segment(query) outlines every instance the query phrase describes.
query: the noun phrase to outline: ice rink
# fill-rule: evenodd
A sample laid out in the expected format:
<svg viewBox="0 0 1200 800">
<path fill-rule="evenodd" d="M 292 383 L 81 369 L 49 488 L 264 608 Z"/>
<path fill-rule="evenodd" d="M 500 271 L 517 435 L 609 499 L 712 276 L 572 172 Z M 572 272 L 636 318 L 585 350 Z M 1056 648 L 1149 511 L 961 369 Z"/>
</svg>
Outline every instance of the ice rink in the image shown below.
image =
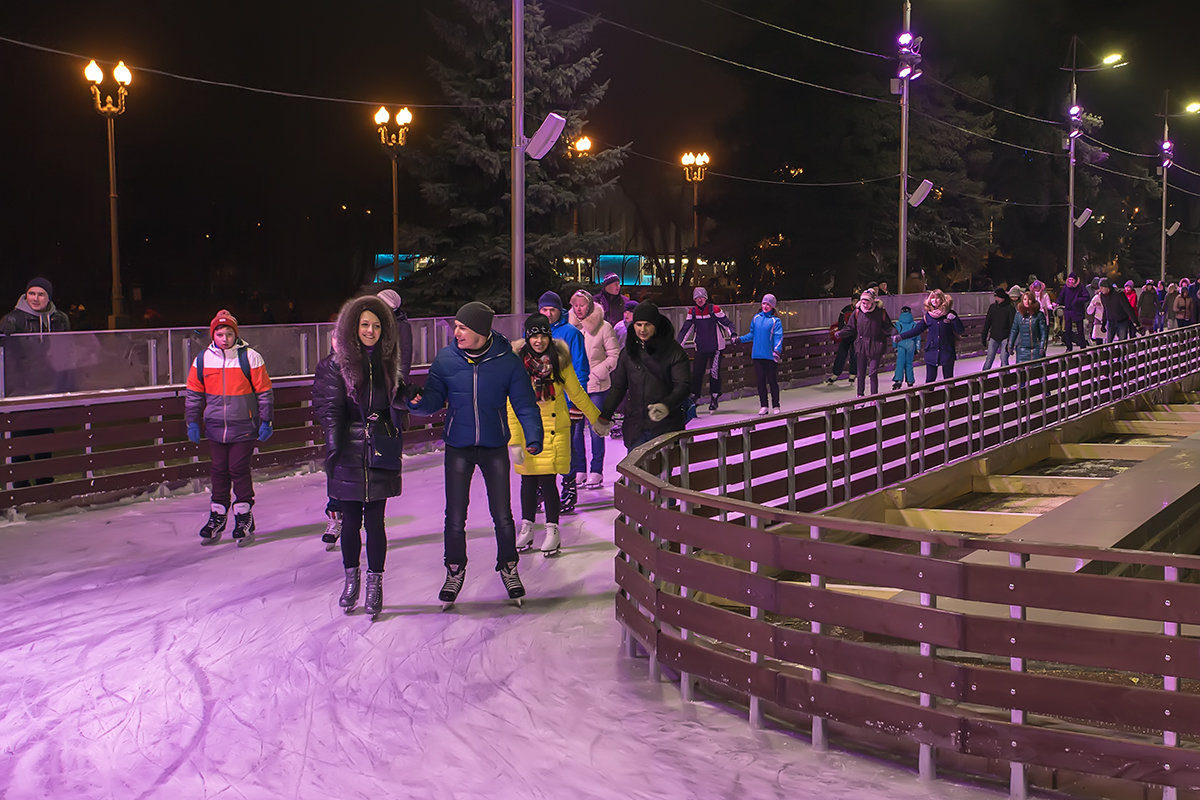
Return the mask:
<svg viewBox="0 0 1200 800">
<path fill-rule="evenodd" d="M 843 752 L 814 753 L 804 737 L 781 729 L 752 730 L 738 709 L 708 702 L 682 703 L 677 684 L 649 681 L 646 660 L 624 657 L 613 609 L 612 480 L 625 447 L 610 440 L 605 489 L 581 492 L 581 514 L 564 517 L 561 556 L 526 555 L 519 566 L 529 595 L 522 610 L 509 605 L 494 564 L 496 547 L 479 478 L 468 521 L 470 563 L 466 585 L 455 610 L 443 612 L 436 596 L 442 581 L 442 455 L 437 452 L 406 458 L 404 494 L 387 505 L 389 542 L 384 613 L 372 624 L 360 611 L 346 617 L 336 605 L 343 574 L 339 555 L 323 549 L 324 475 L 306 473 L 257 483 L 257 540 L 241 550 L 226 535 L 216 547 L 201 547 L 196 532 L 207 516 L 208 495 L 191 494 L 46 515 L 0 525 L 0 600 L 8 610 L 0 639 L 0 798 L 37 798 L 824 798 L 975 798 L 1004 796 L 1000 791 L 916 779 L 915 764 L 902 767 Z M 839 385 L 785 392 L 784 410 L 843 399 L 854 392 Z M 719 421 L 758 410 L 756 398 L 723 404 Z"/>
</svg>

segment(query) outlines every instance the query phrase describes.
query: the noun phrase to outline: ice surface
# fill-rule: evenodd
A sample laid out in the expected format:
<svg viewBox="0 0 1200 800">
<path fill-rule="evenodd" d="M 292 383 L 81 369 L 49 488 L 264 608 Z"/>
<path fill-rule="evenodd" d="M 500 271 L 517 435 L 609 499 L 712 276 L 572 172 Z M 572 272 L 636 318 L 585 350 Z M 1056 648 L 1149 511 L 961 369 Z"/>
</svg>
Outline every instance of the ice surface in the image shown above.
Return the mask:
<svg viewBox="0 0 1200 800">
<path fill-rule="evenodd" d="M 529 595 L 522 610 L 509 605 L 494 564 L 495 545 L 479 478 L 468 522 L 470 563 L 466 585 L 455 610 L 441 612 L 443 488 L 439 452 L 407 458 L 404 496 L 389 501 L 385 611 L 373 625 L 359 611 L 346 617 L 336 605 L 343 572 L 338 553 L 326 553 L 319 538 L 324 529 L 324 476 L 300 475 L 258 482 L 256 544 L 238 550 L 227 534 L 216 547 L 202 547 L 196 532 L 207 516 L 207 495 L 177 496 L 15 521 L 0 528 L 0 599 L 8 610 L 0 639 L 0 796 L 4 798 L 530 798 L 969 798 L 1002 796 L 989 790 L 946 783 L 922 784 L 913 771 L 848 753 L 813 753 L 805 738 L 789 731 L 750 729 L 743 712 L 711 702 L 683 703 L 676 684 L 649 681 L 646 660 L 624 657 L 613 609 L 612 481 L 624 446 L 610 442 L 605 490 L 581 492 L 581 515 L 564 517 L 561 557 L 523 556 L 520 567 Z M 784 409 L 844 398 L 844 386 L 786 392 Z M 752 398 L 724 404 L 718 419 L 751 414 L 759 404 Z"/>
</svg>

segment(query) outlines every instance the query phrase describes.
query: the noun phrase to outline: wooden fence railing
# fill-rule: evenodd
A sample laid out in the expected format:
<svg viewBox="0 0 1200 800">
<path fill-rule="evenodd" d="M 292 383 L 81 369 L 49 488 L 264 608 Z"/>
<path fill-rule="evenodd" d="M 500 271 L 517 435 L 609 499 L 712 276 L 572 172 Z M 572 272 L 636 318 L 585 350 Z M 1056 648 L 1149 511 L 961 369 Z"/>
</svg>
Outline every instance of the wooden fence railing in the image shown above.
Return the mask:
<svg viewBox="0 0 1200 800">
<path fill-rule="evenodd" d="M 0 401 L 0 510 L 35 504 L 86 504 L 149 491 L 161 486 L 176 487 L 208 475 L 208 447 L 188 442 L 183 421 L 183 387 L 176 386 L 15 398 Z M 324 440 L 310 414 L 311 378 L 275 380 L 275 434 L 258 448 L 253 465 L 256 469 L 289 467 L 318 460 Z M 826 376 L 836 348 L 824 330 L 787 333 L 779 377 L 782 385 L 801 385 L 817 382 Z M 726 393 L 732 395 L 756 391 L 747 345 L 733 345 L 723 368 Z M 430 447 L 440 438 L 441 416 L 414 419 L 414 427 L 405 432 L 405 445 L 410 451 Z M 965 353 L 978 343 L 978 320 L 966 320 L 973 332 L 963 339 Z M 415 382 L 424 382 L 424 369 L 412 375 Z"/>
<path fill-rule="evenodd" d="M 1023 797 L 1030 780 L 1083 794 L 1097 777 L 1137 787 L 1200 789 L 1200 597 L 1200 557 L 1107 548 L 1043 545 L 1014 539 L 955 535 L 804 513 L 949 462 L 1200 373 L 1200 333 L 1186 329 L 891 395 L 865 409 L 828 408 L 673 434 L 636 448 L 619 468 L 624 479 L 616 488 L 616 613 L 628 636 L 649 654 L 652 675 L 664 667 L 679 675 L 683 696 L 691 698 L 697 683 L 748 704 L 751 724 L 760 725 L 766 713 L 812 725 L 812 744 L 824 748 L 831 730 L 849 742 L 913 752 L 923 777 L 934 777 L 939 760 L 967 773 L 990 774 L 1001 761 L 1014 797 Z M 1133 567 L 1137 576 L 1028 569 L 1030 555 Z M 962 561 L 977 550 L 1001 554 L 1007 565 Z M 872 548 L 844 543 L 870 539 Z M 938 608 L 952 598 L 955 610 Z"/>
</svg>

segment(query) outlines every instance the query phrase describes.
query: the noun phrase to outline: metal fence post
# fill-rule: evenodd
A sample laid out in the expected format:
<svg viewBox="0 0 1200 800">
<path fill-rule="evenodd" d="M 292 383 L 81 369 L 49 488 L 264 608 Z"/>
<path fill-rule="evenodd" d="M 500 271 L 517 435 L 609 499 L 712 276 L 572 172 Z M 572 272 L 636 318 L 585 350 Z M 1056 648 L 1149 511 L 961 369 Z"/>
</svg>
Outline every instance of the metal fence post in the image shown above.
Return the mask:
<svg viewBox="0 0 1200 800">
<path fill-rule="evenodd" d="M 936 751 L 932 744 L 920 743 L 919 748 L 919 777 L 925 781 L 932 781 L 936 779 Z M 921 592 L 919 596 L 920 606 L 928 608 L 937 608 L 937 597 L 928 592 Z M 936 654 L 935 646 L 929 642 L 921 641 L 919 645 L 920 656 L 932 659 Z M 919 699 L 920 706 L 925 709 L 933 709 L 935 705 L 935 698 L 929 693 L 921 691 Z M 920 553 L 922 557 L 931 558 L 933 545 L 928 541 L 920 541 Z M 917 577 L 924 579 L 923 571 Z"/>
<path fill-rule="evenodd" d="M 761 706 L 761 699 L 751 692 L 749 704 L 749 724 L 752 729 L 759 729 L 763 727 L 764 716 Z M 759 606 L 751 604 L 750 609 L 750 619 L 759 620 L 762 616 L 762 610 Z M 756 650 L 752 650 L 750 654 L 750 662 L 754 665 L 761 664 L 763 659 L 762 654 Z M 762 527 L 762 518 L 754 516 L 750 518 L 750 523 L 748 527 L 752 530 Z M 760 564 L 756 561 L 750 561 L 749 573 L 757 576 L 760 572 Z"/>
<path fill-rule="evenodd" d="M 148 386 L 155 386 L 159 385 L 158 378 L 157 339 L 151 338 L 147 341 L 148 353 Z"/>
<path fill-rule="evenodd" d="M 813 713 L 811 717 L 811 738 L 812 746 L 815 750 L 824 751 L 828 749 L 826 719 Z M 810 569 L 810 585 L 812 589 L 823 589 L 825 585 L 823 577 Z M 814 666 L 811 671 L 811 679 L 813 683 L 821 683 L 825 682 L 824 670 Z M 818 637 L 822 632 L 822 623 L 815 620 L 810 620 L 810 628 L 813 635 Z M 810 539 L 814 541 L 821 541 L 821 528 L 813 524 L 810 528 Z M 815 657 L 815 648 L 809 654 Z"/>
<path fill-rule="evenodd" d="M 690 455 L 686 441 L 680 441 L 680 468 L 681 486 L 685 489 L 690 489 L 690 477 L 689 473 L 690 461 Z M 686 703 L 694 701 L 695 682 L 689 672 L 680 671 L 680 683 L 681 699 Z M 689 502 L 682 502 L 679 509 L 684 513 L 690 514 L 693 510 L 693 504 Z M 690 588 L 681 584 L 679 588 L 680 597 L 685 599 L 690 596 Z M 692 554 L 693 548 L 686 544 L 680 544 L 681 555 L 688 556 Z M 690 631 L 686 628 L 680 628 L 681 639 L 685 641 L 690 640 Z"/>
<path fill-rule="evenodd" d="M 1010 760 L 1010 782 L 1009 795 L 1011 800 L 1023 800 L 1027 799 L 1028 783 L 1026 773 L 1026 764 Z M 1009 553 L 1009 567 L 1020 569 L 1024 567 L 1028 559 L 1028 555 L 1024 553 Z M 1025 713 L 1023 709 L 1010 708 L 1010 722 L 1014 725 L 1025 725 Z M 1026 616 L 1026 610 L 1024 606 L 1013 604 L 1009 608 L 1009 615 L 1011 620 L 1024 620 Z M 1025 672 L 1025 661 L 1023 657 L 1010 656 L 1010 671 L 1020 673 Z M 1009 584 L 1011 589 L 1016 584 Z M 1012 643 L 1016 645 L 1015 638 Z"/>
<path fill-rule="evenodd" d="M 1179 680 L 1177 676 L 1163 674 L 1163 686 L 1165 692 L 1177 692 L 1179 687 Z M 1178 734 L 1175 730 L 1163 730 L 1163 745 L 1171 748 L 1178 747 Z M 1168 566 L 1164 568 L 1164 582 L 1171 584 L 1177 584 L 1179 576 L 1177 567 Z M 1164 621 L 1164 635 L 1168 637 L 1178 637 L 1180 626 L 1178 622 Z M 1162 800 L 1177 800 L 1177 788 L 1172 786 L 1163 786 Z M 1164 713 L 1169 717 L 1172 713 L 1172 709 L 1168 708 Z M 1170 606 L 1172 600 L 1168 599 L 1164 601 L 1165 606 Z M 1164 658 L 1165 665 L 1171 657 L 1168 653 Z"/>
</svg>

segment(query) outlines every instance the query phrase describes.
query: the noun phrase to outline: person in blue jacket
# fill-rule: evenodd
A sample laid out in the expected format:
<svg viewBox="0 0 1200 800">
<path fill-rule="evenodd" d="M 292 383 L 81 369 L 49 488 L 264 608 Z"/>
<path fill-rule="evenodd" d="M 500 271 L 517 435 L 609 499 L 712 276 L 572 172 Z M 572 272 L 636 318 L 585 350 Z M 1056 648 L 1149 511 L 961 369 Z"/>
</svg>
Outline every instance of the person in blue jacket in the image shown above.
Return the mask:
<svg viewBox="0 0 1200 800">
<path fill-rule="evenodd" d="M 910 388 L 915 385 L 914 361 L 917 342 L 910 338 L 905 340 L 893 342 L 896 351 L 896 366 L 893 379 L 892 390 L 898 390 L 901 386 L 902 379 Z M 916 324 L 910 306 L 903 306 L 897 320 L 893 324 L 898 334 L 903 334 L 912 329 Z"/>
<path fill-rule="evenodd" d="M 552 339 L 561 340 L 567 345 L 571 356 L 572 366 L 581 384 L 586 387 L 590 376 L 590 363 L 584 338 L 581 331 L 569 322 L 566 316 L 561 298 L 556 292 L 547 291 L 538 300 L 538 311 L 551 321 Z M 577 503 L 577 481 L 575 472 L 569 472 L 562 477 L 562 491 L 560 499 L 560 514 L 573 514 Z M 574 404 L 568 401 L 568 411 L 574 410 Z"/>
<path fill-rule="evenodd" d="M 932 290 L 924 303 L 925 313 L 921 321 L 917 322 L 911 330 L 893 337 L 894 343 L 918 336 L 928 330 L 924 352 L 924 358 L 926 366 L 926 383 L 933 382 L 937 377 L 939 366 L 942 371 L 942 379 L 953 378 L 957 339 L 963 335 L 965 329 L 961 320 L 952 309 L 953 299 L 940 290 Z"/>
<path fill-rule="evenodd" d="M 751 358 L 756 373 L 760 403 L 759 415 L 766 415 L 768 411 L 768 388 L 774 413 L 781 413 L 780 394 L 777 377 L 778 364 L 781 360 L 783 336 L 783 323 L 775 311 L 777 302 L 775 295 L 768 293 L 762 297 L 762 310 L 752 319 L 749 333 L 739 337 L 739 342 L 752 342 Z"/>
<path fill-rule="evenodd" d="M 447 406 L 444 425 L 446 506 L 444 536 L 446 579 L 438 597 L 444 604 L 454 603 L 464 583 L 467 558 L 465 526 L 471 481 L 477 467 L 483 474 L 497 545 L 497 569 L 510 598 L 519 599 L 526 594 L 517 571 L 518 555 L 515 542 L 515 526 L 511 507 L 508 402 L 520 422 L 528 454 L 537 455 L 543 447 L 543 430 L 540 411 L 527 371 L 505 337 L 491 328 L 495 311 L 481 302 L 468 303 L 458 310 L 454 325 L 454 342 L 442 349 L 431 365 L 424 387 L 408 405 L 415 414 L 430 415 Z"/>
</svg>

